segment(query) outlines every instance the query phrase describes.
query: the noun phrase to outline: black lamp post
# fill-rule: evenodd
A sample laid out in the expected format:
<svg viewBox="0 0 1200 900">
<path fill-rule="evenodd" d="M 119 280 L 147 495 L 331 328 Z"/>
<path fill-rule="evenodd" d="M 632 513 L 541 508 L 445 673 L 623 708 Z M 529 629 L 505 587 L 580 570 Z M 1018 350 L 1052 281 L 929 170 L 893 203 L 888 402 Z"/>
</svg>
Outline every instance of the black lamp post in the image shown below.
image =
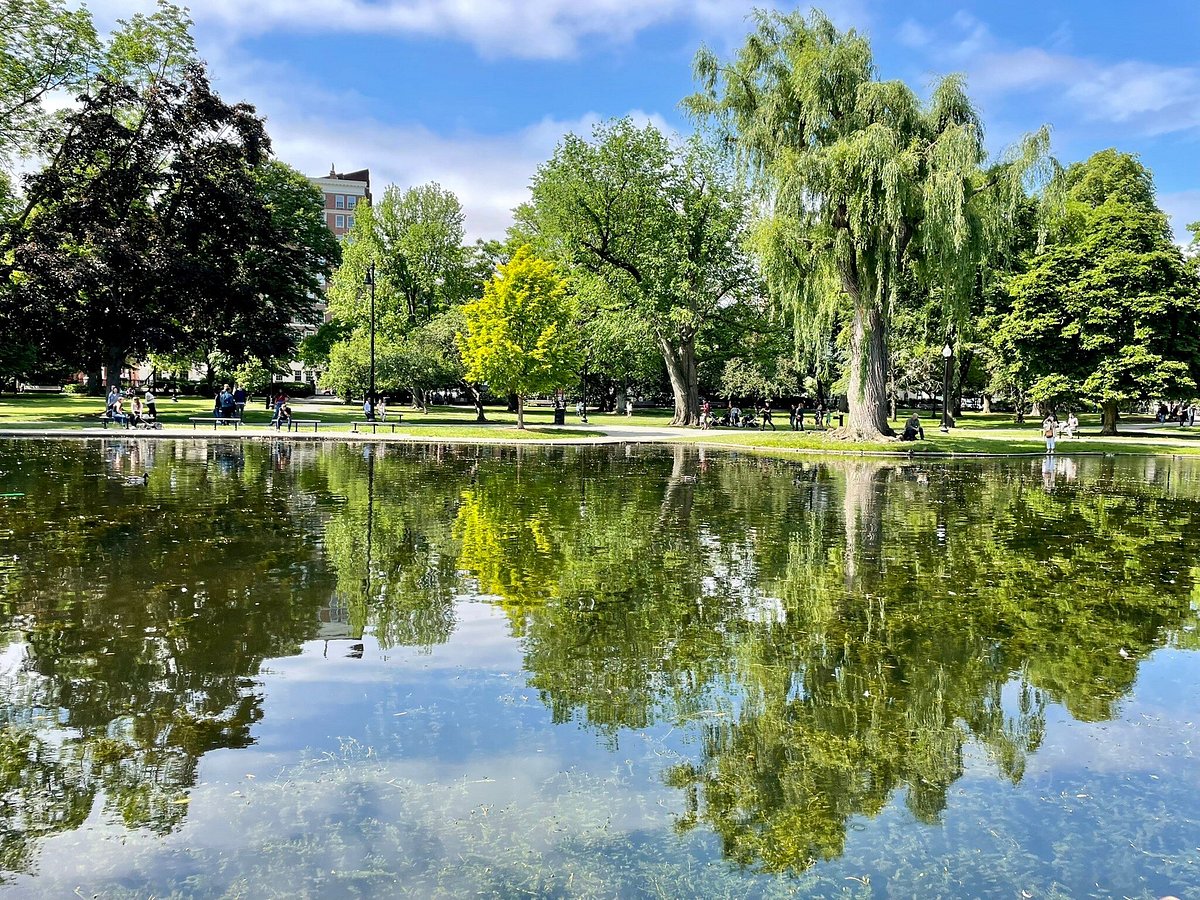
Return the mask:
<svg viewBox="0 0 1200 900">
<path fill-rule="evenodd" d="M 363 283 L 370 287 L 370 321 L 369 325 L 370 341 L 370 376 L 369 397 L 373 411 L 375 402 L 375 275 L 375 265 L 373 261 L 369 267 Z"/>
<path fill-rule="evenodd" d="M 948 341 L 943 348 L 942 353 L 944 361 L 943 400 L 942 421 L 940 429 L 943 433 L 948 433 L 950 426 L 950 419 L 948 407 L 951 385 L 951 359 L 953 355 L 953 349 Z"/>
</svg>

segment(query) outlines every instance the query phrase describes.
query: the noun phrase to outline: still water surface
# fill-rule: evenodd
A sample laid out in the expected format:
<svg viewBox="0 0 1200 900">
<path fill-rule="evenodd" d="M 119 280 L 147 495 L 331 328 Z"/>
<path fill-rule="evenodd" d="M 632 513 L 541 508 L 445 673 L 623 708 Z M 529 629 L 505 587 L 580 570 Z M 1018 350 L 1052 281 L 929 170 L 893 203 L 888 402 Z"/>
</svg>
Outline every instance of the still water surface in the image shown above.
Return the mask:
<svg viewBox="0 0 1200 900">
<path fill-rule="evenodd" d="M 0 494 L 0 531 L 0 897 L 550 896 L 1183 897 L 1200 892 L 1200 465 L 1180 460 L 1095 458 L 906 464 L 865 460 L 777 461 L 668 448 L 532 449 L 122 441 L 0 442 Z"/>
</svg>

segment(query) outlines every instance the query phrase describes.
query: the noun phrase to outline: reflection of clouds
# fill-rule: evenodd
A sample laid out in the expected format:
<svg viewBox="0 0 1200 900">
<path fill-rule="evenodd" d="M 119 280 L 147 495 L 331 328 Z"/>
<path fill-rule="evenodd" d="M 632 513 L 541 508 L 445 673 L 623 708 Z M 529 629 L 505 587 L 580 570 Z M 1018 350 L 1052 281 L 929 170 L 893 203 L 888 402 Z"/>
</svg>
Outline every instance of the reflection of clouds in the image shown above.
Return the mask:
<svg viewBox="0 0 1200 900">
<path fill-rule="evenodd" d="M 509 632 L 509 621 L 502 610 L 490 604 L 461 600 L 455 604 L 456 627 L 448 643 L 430 647 L 392 647 L 383 651 L 370 631 L 362 637 L 364 650 L 362 659 L 350 659 L 332 652 L 323 658 L 324 641 L 316 640 L 305 643 L 302 654 L 275 660 L 264 666 L 263 673 L 281 689 L 289 682 L 366 683 L 386 680 L 395 677 L 397 667 L 432 672 L 452 670 L 470 670 L 475 673 L 519 673 L 523 668 L 523 650 Z"/>
<path fill-rule="evenodd" d="M 1125 776 L 1158 775 L 1176 782 L 1181 779 L 1200 789 L 1200 720 L 1181 720 L 1180 713 L 1200 682 L 1200 654 L 1171 650 L 1159 650 L 1140 663 L 1137 680 L 1132 697 L 1123 703 L 1120 718 L 1098 723 L 1079 723 L 1057 706 L 1058 718 L 1050 719 L 1052 712 L 1048 710 L 1047 737 L 1041 749 L 1028 761 L 1027 777 L 1037 778 L 1082 771 Z"/>
</svg>

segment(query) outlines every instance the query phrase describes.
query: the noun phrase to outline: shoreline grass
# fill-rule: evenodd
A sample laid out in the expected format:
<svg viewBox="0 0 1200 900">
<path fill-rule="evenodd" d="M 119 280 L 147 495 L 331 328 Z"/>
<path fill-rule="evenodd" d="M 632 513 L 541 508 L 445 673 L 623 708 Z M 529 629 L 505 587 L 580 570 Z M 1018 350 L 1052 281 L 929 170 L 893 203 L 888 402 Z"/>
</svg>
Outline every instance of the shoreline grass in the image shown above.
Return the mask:
<svg viewBox="0 0 1200 900">
<path fill-rule="evenodd" d="M 294 402 L 294 418 L 322 421 L 322 431 L 293 433 L 266 431 L 272 414 L 260 401 L 246 406 L 243 429 L 194 427 L 188 418 L 212 416 L 211 400 L 187 396 L 176 402 L 161 399 L 157 406 L 165 432 L 136 432 L 140 436 L 259 439 L 358 439 L 410 441 L 528 442 L 583 443 L 661 442 L 764 453 L 861 454 L 922 457 L 1043 454 L 1045 445 L 1036 422 L 1015 426 L 1010 415 L 967 413 L 947 435 L 938 432 L 936 418 L 927 418 L 926 440 L 912 443 L 843 441 L 812 430 L 793 432 L 784 425 L 776 431 L 670 429 L 670 409 L 641 409 L 632 417 L 608 413 L 592 413 L 586 426 L 570 413 L 567 427 L 555 427 L 550 407 L 527 407 L 525 431 L 515 428 L 516 415 L 496 406 L 486 409 L 488 423 L 476 423 L 473 408 L 442 406 L 424 411 L 392 407 L 404 417 L 394 436 L 390 431 L 352 435 L 350 422 L 362 419 L 360 408 L 327 397 Z M 126 431 L 99 430 L 103 399 L 64 394 L 0 396 L 0 430 L 8 436 L 94 436 Z M 1114 436 L 1098 436 L 1099 416 L 1082 416 L 1081 435 L 1058 443 L 1059 455 L 1092 454 L 1200 456 L 1200 429 L 1158 424 L 1147 418 L 1129 417 L 1122 425 L 1138 429 Z"/>
</svg>

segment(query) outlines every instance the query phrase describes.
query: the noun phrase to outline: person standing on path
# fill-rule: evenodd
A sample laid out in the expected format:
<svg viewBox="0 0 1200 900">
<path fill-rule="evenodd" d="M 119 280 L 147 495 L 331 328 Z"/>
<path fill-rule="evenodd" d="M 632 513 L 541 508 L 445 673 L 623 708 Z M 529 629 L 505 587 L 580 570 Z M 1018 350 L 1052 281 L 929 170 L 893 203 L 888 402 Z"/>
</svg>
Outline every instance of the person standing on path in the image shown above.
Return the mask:
<svg viewBox="0 0 1200 900">
<path fill-rule="evenodd" d="M 1052 415 L 1047 415 L 1042 424 L 1042 431 L 1046 444 L 1046 453 L 1051 454 L 1055 453 L 1056 433 L 1056 426 L 1057 424 Z"/>
<path fill-rule="evenodd" d="M 760 411 L 760 431 L 764 431 L 769 424 L 772 431 L 777 430 L 772 418 L 773 414 L 769 401 L 766 401 Z"/>
</svg>

